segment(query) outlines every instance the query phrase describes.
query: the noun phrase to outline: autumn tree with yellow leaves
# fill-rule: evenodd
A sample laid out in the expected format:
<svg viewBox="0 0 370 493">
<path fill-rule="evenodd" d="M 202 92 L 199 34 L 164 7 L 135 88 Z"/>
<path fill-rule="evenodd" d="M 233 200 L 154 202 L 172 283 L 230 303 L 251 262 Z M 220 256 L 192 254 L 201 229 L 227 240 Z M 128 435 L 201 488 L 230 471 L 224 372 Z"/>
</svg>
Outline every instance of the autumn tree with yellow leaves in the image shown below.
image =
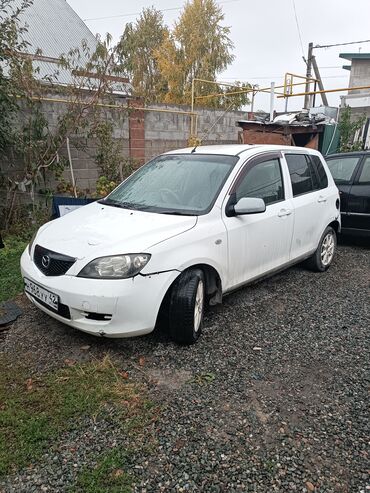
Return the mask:
<svg viewBox="0 0 370 493">
<path fill-rule="evenodd" d="M 161 12 L 153 8 L 144 10 L 135 24 L 131 23 L 127 24 L 120 43 L 120 60 L 123 68 L 129 76 L 137 95 L 144 97 L 148 103 L 161 102 L 179 104 L 191 104 L 191 87 L 193 78 L 215 81 L 218 75 L 228 67 L 234 59 L 232 52 L 233 44 L 229 36 L 230 28 L 223 25 L 224 17 L 222 10 L 214 0 L 188 0 L 172 30 L 165 26 Z M 197 100 L 197 104 L 210 107 L 222 108 L 227 107 L 237 109 L 248 103 L 248 95 L 226 96 L 232 89 L 212 84 L 197 82 L 196 87 L 196 96 L 214 93 L 224 95 L 219 97 Z M 234 83 L 242 89 L 249 88 L 248 84 Z"/>
</svg>

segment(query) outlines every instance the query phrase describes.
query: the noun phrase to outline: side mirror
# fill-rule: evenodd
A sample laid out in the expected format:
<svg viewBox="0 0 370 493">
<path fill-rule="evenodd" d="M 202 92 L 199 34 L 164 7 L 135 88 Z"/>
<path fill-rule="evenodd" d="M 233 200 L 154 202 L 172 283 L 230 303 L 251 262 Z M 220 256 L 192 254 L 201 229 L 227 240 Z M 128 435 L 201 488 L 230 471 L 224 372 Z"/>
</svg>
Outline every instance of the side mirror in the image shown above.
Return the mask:
<svg viewBox="0 0 370 493">
<path fill-rule="evenodd" d="M 234 207 L 234 211 L 235 215 L 242 215 L 251 214 L 262 213 L 266 211 L 266 206 L 264 200 L 260 198 L 248 198 L 244 197 L 237 202 Z"/>
</svg>

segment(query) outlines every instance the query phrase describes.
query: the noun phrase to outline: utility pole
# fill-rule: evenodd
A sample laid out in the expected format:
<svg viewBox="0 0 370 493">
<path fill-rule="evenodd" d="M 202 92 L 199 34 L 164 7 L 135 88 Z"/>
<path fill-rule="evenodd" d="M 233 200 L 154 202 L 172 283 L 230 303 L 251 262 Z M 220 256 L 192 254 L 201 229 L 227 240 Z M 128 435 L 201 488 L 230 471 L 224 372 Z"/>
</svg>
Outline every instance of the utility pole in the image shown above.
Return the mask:
<svg viewBox="0 0 370 493">
<path fill-rule="evenodd" d="M 292 90 L 292 85 L 291 87 L 292 81 L 292 77 L 293 76 L 289 75 L 289 78 L 286 78 L 285 85 L 285 90 L 287 94 L 291 94 Z M 289 97 L 286 97 L 285 100 L 285 113 L 289 112 L 288 111 L 288 105 Z"/>
<path fill-rule="evenodd" d="M 307 68 L 306 72 L 306 76 L 308 79 L 313 77 L 312 76 L 312 65 L 313 47 L 313 43 L 311 42 L 308 47 L 308 54 L 306 62 Z M 305 109 L 309 109 L 310 105 L 311 96 L 307 94 L 306 93 L 304 100 L 304 107 Z M 310 92 L 311 83 L 307 79 L 305 89 L 305 93 Z"/>
<path fill-rule="evenodd" d="M 275 82 L 271 82 L 270 97 L 270 122 L 272 122 L 274 118 L 274 112 L 275 94 Z"/>
<path fill-rule="evenodd" d="M 314 70 L 315 76 L 318 82 L 319 90 L 324 92 L 324 88 L 319 70 L 316 60 L 315 56 L 312 56 L 312 65 Z M 321 95 L 322 102 L 324 106 L 329 106 L 327 98 L 326 93 L 322 92 Z"/>
</svg>

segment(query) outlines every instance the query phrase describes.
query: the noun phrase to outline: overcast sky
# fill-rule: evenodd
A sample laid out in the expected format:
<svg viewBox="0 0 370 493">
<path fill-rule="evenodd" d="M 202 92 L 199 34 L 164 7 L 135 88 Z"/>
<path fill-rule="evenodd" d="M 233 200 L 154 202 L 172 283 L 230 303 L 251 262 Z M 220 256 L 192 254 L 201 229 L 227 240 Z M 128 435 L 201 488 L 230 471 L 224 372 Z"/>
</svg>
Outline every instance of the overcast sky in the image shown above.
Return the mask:
<svg viewBox="0 0 370 493">
<path fill-rule="evenodd" d="M 234 53 L 236 57 L 234 63 L 218 79 L 223 82 L 244 81 L 264 87 L 269 86 L 271 81 L 281 85 L 285 71 L 304 75 L 306 67 L 302 59 L 303 51 L 306 56 L 308 42 L 323 45 L 356 41 L 370 39 L 370 0 L 295 0 L 297 17 L 302 40 L 301 44 L 294 12 L 293 0 L 217 0 L 225 15 L 224 24 L 231 27 L 231 38 L 235 46 Z M 163 11 L 165 22 L 171 27 L 178 16 L 183 4 L 182 0 L 139 0 L 133 1 L 111 0 L 68 0 L 68 2 L 86 23 L 93 33 L 104 34 L 109 31 L 116 41 L 122 32 L 126 22 L 134 21 L 143 7 L 153 6 Z M 370 43 L 322 49 L 316 49 L 315 53 L 325 88 L 334 88 L 347 87 L 350 72 L 341 68 L 346 61 L 339 58 L 339 53 L 370 52 Z M 260 93 L 256 96 L 255 109 L 269 110 L 269 98 L 267 94 Z M 290 98 L 288 109 L 301 109 L 303 102 L 303 97 Z M 340 103 L 340 93 L 328 94 L 329 104 L 335 106 Z M 276 109 L 282 110 L 284 106 L 283 100 L 276 99 Z M 322 101 L 317 96 L 317 103 Z M 105 19 L 94 18 L 111 17 Z"/>
</svg>

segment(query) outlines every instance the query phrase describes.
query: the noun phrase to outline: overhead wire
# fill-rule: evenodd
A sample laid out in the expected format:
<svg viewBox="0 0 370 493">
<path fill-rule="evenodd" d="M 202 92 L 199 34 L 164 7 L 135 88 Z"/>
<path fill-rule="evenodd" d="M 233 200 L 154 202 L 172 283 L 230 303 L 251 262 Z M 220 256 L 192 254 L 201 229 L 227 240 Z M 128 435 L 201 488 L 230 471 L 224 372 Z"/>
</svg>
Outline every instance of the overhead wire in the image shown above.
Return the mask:
<svg viewBox="0 0 370 493">
<path fill-rule="evenodd" d="M 90 18 L 83 19 L 84 22 L 89 21 L 93 21 L 110 19 L 117 18 L 129 17 L 142 14 L 140 13 L 142 12 L 133 12 L 135 13 L 125 14 L 121 14 L 109 16 Z M 161 9 L 160 12 L 164 12 L 177 10 L 181 10 L 182 7 L 178 7 L 174 8 L 171 8 Z"/>
<path fill-rule="evenodd" d="M 303 59 L 305 55 L 304 52 L 304 51 L 302 39 L 300 27 L 297 13 L 296 9 L 295 0 L 292 0 L 292 2 L 294 13 L 296 24 L 300 43 Z"/>
<path fill-rule="evenodd" d="M 326 45 L 315 45 L 314 48 L 316 49 L 325 48 L 329 48 L 339 46 L 344 46 L 349 45 L 366 43 L 370 42 L 370 39 L 366 40 L 358 41 L 339 43 Z"/>
<path fill-rule="evenodd" d="M 236 80 L 243 82 L 243 81 L 260 80 L 266 80 L 281 79 L 281 75 L 271 75 L 273 76 L 252 77 L 227 77 L 220 79 L 217 80 L 220 82 L 225 82 L 229 81 Z M 346 78 L 349 76 L 347 75 L 331 75 L 329 76 L 320 77 L 323 79 L 334 78 Z"/>
<path fill-rule="evenodd" d="M 139 15 L 143 12 L 141 10 L 140 12 L 136 12 L 127 14 L 119 14 L 108 16 L 99 17 L 93 18 L 88 18 L 82 20 L 84 21 L 93 21 L 110 19 L 117 18 L 129 17 L 137 15 Z M 162 9 L 156 9 L 161 12 L 174 11 L 178 11 L 183 9 L 183 6 L 179 7 L 175 7 Z M 217 2 L 219 4 L 226 4 L 236 2 L 242 0 L 225 0 Z"/>
</svg>

